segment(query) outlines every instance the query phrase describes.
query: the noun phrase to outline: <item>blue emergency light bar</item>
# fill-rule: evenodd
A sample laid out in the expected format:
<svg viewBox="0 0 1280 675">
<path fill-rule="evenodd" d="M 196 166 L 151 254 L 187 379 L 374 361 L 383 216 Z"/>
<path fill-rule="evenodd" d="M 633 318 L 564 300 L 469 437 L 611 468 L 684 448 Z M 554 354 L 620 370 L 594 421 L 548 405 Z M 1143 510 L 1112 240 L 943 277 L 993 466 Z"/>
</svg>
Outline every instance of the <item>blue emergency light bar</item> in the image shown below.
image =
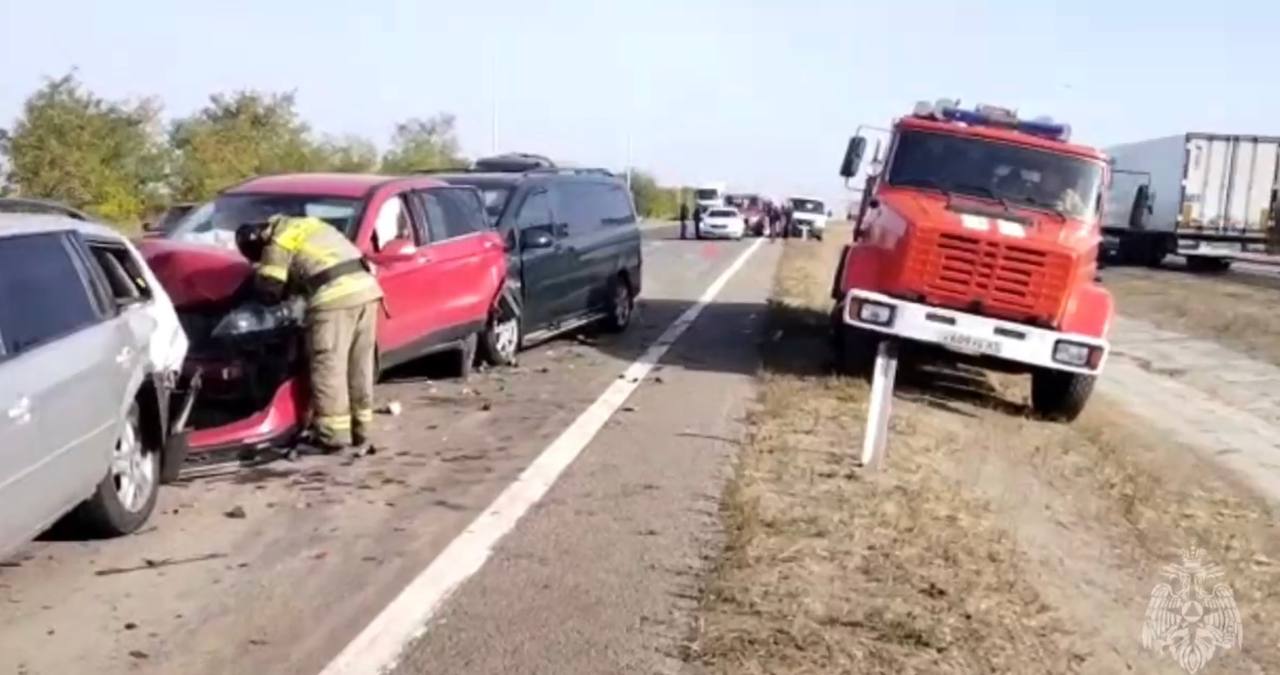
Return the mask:
<svg viewBox="0 0 1280 675">
<path fill-rule="evenodd" d="M 943 99 L 932 105 L 924 101 L 916 105 L 915 114 L 922 117 L 930 117 L 975 126 L 993 126 L 1011 129 L 1024 133 L 1063 142 L 1069 141 L 1071 129 L 1068 124 L 1055 122 L 1048 118 L 1038 118 L 1034 120 L 1020 120 L 1014 111 L 987 105 L 978 105 L 973 111 L 960 108 L 957 103 Z"/>
</svg>

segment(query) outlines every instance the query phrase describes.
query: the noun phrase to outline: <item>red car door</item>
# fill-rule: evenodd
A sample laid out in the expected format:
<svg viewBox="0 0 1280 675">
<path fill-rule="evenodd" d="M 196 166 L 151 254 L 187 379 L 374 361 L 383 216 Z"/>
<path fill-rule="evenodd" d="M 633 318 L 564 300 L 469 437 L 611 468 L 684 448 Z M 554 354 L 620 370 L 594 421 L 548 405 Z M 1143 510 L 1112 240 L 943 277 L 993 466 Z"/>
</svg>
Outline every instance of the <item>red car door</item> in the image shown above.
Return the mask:
<svg viewBox="0 0 1280 675">
<path fill-rule="evenodd" d="M 441 314 L 435 289 L 439 286 L 439 269 L 422 223 L 418 222 L 407 200 L 408 193 L 392 193 L 374 195 L 366 211 L 368 223 L 362 225 L 362 248 L 371 262 L 384 294 L 383 309 L 379 317 L 378 336 L 379 350 L 384 356 L 384 363 L 391 363 L 407 359 L 417 352 L 440 325 Z"/>
<path fill-rule="evenodd" d="M 414 193 L 418 210 L 425 219 L 430 243 L 427 248 L 437 269 L 434 278 L 437 285 L 431 291 L 436 297 L 434 304 L 440 313 L 439 341 L 450 341 L 460 339 L 483 328 L 490 306 L 505 275 L 505 252 L 501 237 L 489 228 L 484 211 L 483 200 L 474 187 L 430 187 Z"/>
</svg>

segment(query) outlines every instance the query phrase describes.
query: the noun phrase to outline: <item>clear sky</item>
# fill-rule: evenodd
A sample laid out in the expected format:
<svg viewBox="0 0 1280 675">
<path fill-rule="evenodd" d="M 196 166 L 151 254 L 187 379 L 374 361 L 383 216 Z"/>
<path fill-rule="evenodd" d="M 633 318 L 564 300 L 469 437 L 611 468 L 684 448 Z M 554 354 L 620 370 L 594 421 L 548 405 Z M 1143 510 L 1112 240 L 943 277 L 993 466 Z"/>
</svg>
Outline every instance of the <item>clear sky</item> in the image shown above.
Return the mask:
<svg viewBox="0 0 1280 675">
<path fill-rule="evenodd" d="M 106 97 L 159 96 L 168 116 L 188 115 L 213 92 L 245 88 L 297 91 L 300 110 L 318 132 L 362 134 L 384 145 L 398 119 L 447 111 L 457 114 L 464 150 L 471 156 L 490 152 L 496 125 L 498 149 L 534 151 L 573 161 L 621 167 L 627 159 L 669 181 L 727 180 L 733 187 L 775 194 L 799 191 L 834 198 L 844 196 L 836 172 L 845 141 L 858 123 L 886 123 L 918 100 L 946 97 L 1011 106 L 1031 115 L 1048 114 L 1073 124 L 1076 139 L 1102 145 L 1194 130 L 1280 134 L 1279 4 L 1261 1 L 1032 0 L 869 2 L 853 0 L 762 2 L 718 0 L 413 2 L 408 0 L 225 0 L 194 3 L 177 0 L 0 0 L 0 126 L 8 126 L 26 96 L 46 78 L 74 68 L 92 90 Z"/>
</svg>

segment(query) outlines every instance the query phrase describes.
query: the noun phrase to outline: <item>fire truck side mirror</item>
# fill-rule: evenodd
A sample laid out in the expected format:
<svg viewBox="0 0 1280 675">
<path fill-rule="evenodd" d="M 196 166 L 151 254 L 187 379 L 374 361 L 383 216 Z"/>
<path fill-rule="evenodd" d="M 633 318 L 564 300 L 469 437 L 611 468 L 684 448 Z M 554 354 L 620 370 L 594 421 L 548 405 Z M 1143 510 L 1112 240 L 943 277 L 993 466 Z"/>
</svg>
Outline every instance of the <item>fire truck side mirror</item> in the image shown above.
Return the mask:
<svg viewBox="0 0 1280 675">
<path fill-rule="evenodd" d="M 846 179 L 853 178 L 858 172 L 866 147 L 866 138 L 859 136 L 854 136 L 849 141 L 840 169 L 840 175 Z"/>
</svg>

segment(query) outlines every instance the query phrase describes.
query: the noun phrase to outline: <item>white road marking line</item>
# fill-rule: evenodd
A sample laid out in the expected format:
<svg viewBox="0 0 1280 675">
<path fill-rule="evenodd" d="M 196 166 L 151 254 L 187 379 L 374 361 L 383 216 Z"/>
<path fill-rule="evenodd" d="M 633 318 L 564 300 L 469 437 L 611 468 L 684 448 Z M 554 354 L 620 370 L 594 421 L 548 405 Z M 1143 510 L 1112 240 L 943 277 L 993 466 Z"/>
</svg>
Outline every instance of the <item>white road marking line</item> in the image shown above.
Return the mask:
<svg viewBox="0 0 1280 675">
<path fill-rule="evenodd" d="M 366 675 L 389 672 L 397 665 L 406 647 L 427 632 L 430 621 L 453 591 L 482 568 L 495 546 L 545 494 L 637 387 L 648 373 L 765 240 L 759 238 L 708 286 L 696 303 L 684 311 L 637 360 L 582 413 L 461 533 L 350 643 L 322 670 L 321 675 Z"/>
</svg>

